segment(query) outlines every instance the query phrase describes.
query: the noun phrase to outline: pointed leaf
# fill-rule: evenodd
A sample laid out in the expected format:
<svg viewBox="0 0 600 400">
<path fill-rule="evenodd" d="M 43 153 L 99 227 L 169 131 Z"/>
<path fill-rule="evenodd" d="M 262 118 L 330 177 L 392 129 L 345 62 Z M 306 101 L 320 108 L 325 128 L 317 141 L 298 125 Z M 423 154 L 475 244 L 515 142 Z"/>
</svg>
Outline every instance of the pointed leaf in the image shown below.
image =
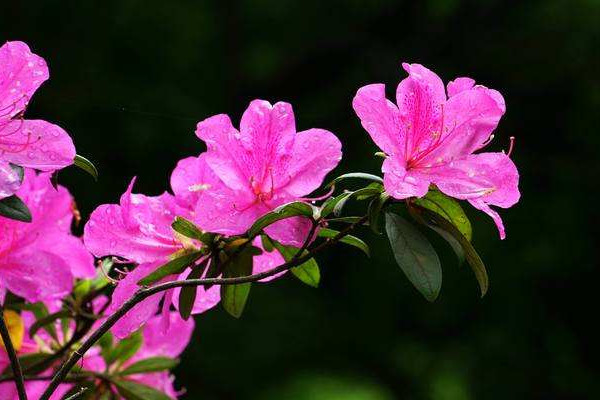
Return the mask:
<svg viewBox="0 0 600 400">
<path fill-rule="evenodd" d="M 199 228 L 192 222 L 182 217 L 177 216 L 172 224 L 172 228 L 177 232 L 189 238 L 197 240 L 201 242 L 206 245 L 212 245 L 215 235 L 211 233 L 204 232 Z"/>
<path fill-rule="evenodd" d="M 295 277 L 309 286 L 317 288 L 320 282 L 320 271 L 317 263 L 313 257 L 302 264 L 292 268 L 290 270 Z M 274 240 L 274 246 L 280 253 L 287 262 L 291 261 L 296 255 L 300 249 L 290 246 L 285 246 Z M 305 249 L 302 254 L 303 255 L 308 254 Z"/>
<path fill-rule="evenodd" d="M 359 249 L 365 253 L 370 258 L 370 251 L 369 247 L 365 242 L 358 238 L 354 236 L 350 235 L 346 235 L 339 240 L 339 242 L 347 244 L 355 247 Z M 321 228 L 318 233 L 318 237 L 330 238 L 334 237 L 340 233 L 339 231 L 327 228 Z"/>
<path fill-rule="evenodd" d="M 159 267 L 154 271 L 139 281 L 138 284 L 144 286 L 150 285 L 162 279 L 167 276 L 180 273 L 203 256 L 203 252 L 199 251 L 193 251 L 193 252 L 180 256 Z"/>
<path fill-rule="evenodd" d="M 343 180 L 352 179 L 361 179 L 373 181 L 383 184 L 383 179 L 378 176 L 366 173 L 362 173 L 349 173 L 338 176 L 334 180 L 330 182 L 325 186 L 326 188 L 330 187 Z"/>
<path fill-rule="evenodd" d="M 459 230 L 455 225 L 439 214 L 428 209 L 415 204 L 411 206 L 415 208 L 431 226 L 437 228 L 436 230 L 444 231 L 451 235 L 461 246 L 464 251 L 465 257 L 469 265 L 474 273 L 480 288 L 482 298 L 486 294 L 489 287 L 489 280 L 485 266 L 480 257 L 470 242 Z"/>
<path fill-rule="evenodd" d="M 442 272 L 439 259 L 433 247 L 424 235 L 420 232 L 410 223 L 400 216 L 390 212 L 386 212 L 386 230 L 396 261 L 403 271 L 409 280 L 422 295 L 429 301 L 434 301 L 438 296 L 441 288 L 442 278 Z"/>
<path fill-rule="evenodd" d="M 242 314 L 251 288 L 251 283 L 242 283 L 233 285 L 221 285 L 221 302 L 226 311 L 231 315 L 238 319 Z M 230 278 L 248 276 L 252 274 L 253 260 L 253 251 L 250 247 L 244 249 L 235 255 L 223 272 L 223 277 Z"/>
<path fill-rule="evenodd" d="M 373 199 L 369 205 L 368 211 L 369 223 L 372 231 L 377 234 L 381 234 L 379 226 L 380 215 L 384 205 L 390 197 L 387 193 L 383 192 L 377 198 Z"/>
<path fill-rule="evenodd" d="M 89 174 L 97 181 L 98 179 L 98 171 L 92 162 L 80 155 L 76 155 L 74 159 L 74 165 L 83 170 Z"/>
<path fill-rule="evenodd" d="M 424 197 L 415 199 L 414 203 L 433 212 L 434 212 L 443 217 L 454 225 L 467 240 L 471 241 L 472 237 L 472 229 L 470 221 L 457 201 L 445 195 L 436 189 L 431 189 Z"/>
<path fill-rule="evenodd" d="M 126 361 L 135 355 L 141 346 L 143 342 L 143 337 L 140 331 L 136 331 L 126 338 L 118 342 L 109 354 L 106 360 L 108 364 L 112 364 L 113 362 L 118 361 L 121 363 Z"/>
<path fill-rule="evenodd" d="M 280 220 L 298 216 L 303 216 L 311 218 L 319 214 L 317 208 L 307 203 L 297 201 L 282 205 L 270 212 L 257 219 L 248 231 L 247 235 L 252 238 L 259 234 L 266 227 Z"/>
<path fill-rule="evenodd" d="M 127 400 L 172 400 L 170 396 L 149 386 L 126 380 L 116 379 L 111 382 L 117 387 L 118 393 Z"/>
<path fill-rule="evenodd" d="M 23 222 L 31 222 L 32 218 L 31 214 L 28 208 L 24 202 L 20 198 L 15 195 L 10 196 L 0 200 L 0 216 Z"/>
<path fill-rule="evenodd" d="M 153 357 L 138 361 L 132 364 L 117 374 L 122 375 L 120 376 L 131 375 L 141 373 L 155 372 L 160 371 L 170 370 L 177 366 L 180 360 L 166 357 Z"/>
<path fill-rule="evenodd" d="M 181 290 L 179 298 L 179 311 L 180 315 L 186 322 L 189 318 L 193 309 L 195 303 L 197 292 L 197 286 L 183 286 Z M 194 268 L 190 274 L 188 275 L 187 279 L 197 279 L 201 277 L 203 273 L 206 268 L 208 261 L 207 257 L 201 264 Z"/>
</svg>

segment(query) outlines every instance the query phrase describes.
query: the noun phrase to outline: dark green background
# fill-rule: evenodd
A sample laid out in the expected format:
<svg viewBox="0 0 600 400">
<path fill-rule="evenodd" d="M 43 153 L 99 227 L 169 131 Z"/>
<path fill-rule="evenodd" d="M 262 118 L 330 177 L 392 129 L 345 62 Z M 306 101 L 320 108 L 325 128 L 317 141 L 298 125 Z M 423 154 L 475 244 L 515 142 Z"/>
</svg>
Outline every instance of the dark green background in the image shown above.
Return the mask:
<svg viewBox="0 0 600 400">
<path fill-rule="evenodd" d="M 224 1 L 109 0 L 99 1 L 4 1 L 0 10 L 0 40 L 25 40 L 51 64 L 51 80 L 36 94 L 27 115 L 58 122 L 74 136 L 78 151 L 94 161 L 102 174 L 98 184 L 73 168 L 60 175 L 76 196 L 84 218 L 100 203 L 116 201 L 133 174 L 139 176 L 137 191 L 156 194 L 166 189 L 169 175 L 177 160 L 204 150 L 193 133 L 196 122 L 216 113 L 229 113 L 236 124 L 250 99 L 286 100 L 294 104 L 298 128 L 321 127 L 334 131 L 344 143 L 344 159 L 337 172 L 360 171 L 378 173 L 381 161 L 371 156 L 376 149 L 352 112 L 351 100 L 358 86 L 385 81 L 391 94 L 403 74 L 400 61 L 421 62 L 448 80 L 463 74 L 504 93 L 508 108 L 490 149 L 507 148 L 509 135 L 517 138 L 513 157 L 520 170 L 522 201 L 502 213 L 509 238 L 501 243 L 491 219 L 469 208 L 475 231 L 474 242 L 487 264 L 491 280 L 490 292 L 482 301 L 468 267 L 459 267 L 442 243 L 445 276 L 441 297 L 430 305 L 412 288 L 394 263 L 386 239 L 364 232 L 375 252 L 371 260 L 347 247 L 320 256 L 324 282 L 319 290 L 311 289 L 288 277 L 269 285 L 255 285 L 245 316 L 235 321 L 219 309 L 197 317 L 197 332 L 177 371 L 177 383 L 188 389 L 187 399 L 589 399 L 598 397 L 597 253 L 598 215 L 594 191 L 600 175 L 598 165 L 600 86 L 599 75 L 600 3 L 594 0 L 486 1 L 288 1 L 282 0 Z"/>
</svg>

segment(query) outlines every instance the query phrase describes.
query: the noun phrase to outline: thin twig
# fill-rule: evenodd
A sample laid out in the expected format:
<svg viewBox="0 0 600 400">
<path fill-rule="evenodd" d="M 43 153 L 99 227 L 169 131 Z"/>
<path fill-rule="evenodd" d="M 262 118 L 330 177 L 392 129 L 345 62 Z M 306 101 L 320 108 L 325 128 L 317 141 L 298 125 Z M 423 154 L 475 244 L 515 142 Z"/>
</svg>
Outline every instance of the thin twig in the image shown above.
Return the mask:
<svg viewBox="0 0 600 400">
<path fill-rule="evenodd" d="M 49 400 L 51 396 L 59 385 L 86 352 L 128 312 L 136 305 L 152 295 L 171 289 L 179 287 L 191 287 L 205 285 L 231 285 L 259 281 L 302 264 L 312 258 L 316 254 L 332 246 L 356 228 L 366 222 L 369 217 L 365 216 L 339 232 L 336 236 L 329 238 L 306 254 L 282 264 L 271 270 L 247 276 L 228 278 L 214 278 L 192 279 L 166 282 L 155 286 L 143 288 L 137 291 L 134 296 L 125 302 L 110 316 L 82 343 L 78 350 L 72 353 L 56 372 L 52 380 L 39 400 Z"/>
<path fill-rule="evenodd" d="M 18 393 L 19 400 L 27 400 L 27 395 L 24 384 L 21 366 L 10 336 L 8 328 L 4 319 L 4 310 L 2 305 L 0 305 L 0 335 L 2 339 L 11 364 L 11 368 L 13 372 L 15 385 Z"/>
</svg>

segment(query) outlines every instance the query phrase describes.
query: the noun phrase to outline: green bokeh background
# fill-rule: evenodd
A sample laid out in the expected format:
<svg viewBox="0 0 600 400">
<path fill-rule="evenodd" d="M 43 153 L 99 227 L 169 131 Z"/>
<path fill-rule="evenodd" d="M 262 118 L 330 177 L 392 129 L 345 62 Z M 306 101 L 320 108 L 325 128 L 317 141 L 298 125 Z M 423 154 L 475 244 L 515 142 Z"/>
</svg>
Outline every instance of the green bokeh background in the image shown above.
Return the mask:
<svg viewBox="0 0 600 400">
<path fill-rule="evenodd" d="M 58 122 L 73 135 L 79 151 L 94 161 L 102 174 L 98 184 L 74 168 L 61 173 L 60 180 L 72 189 L 85 219 L 99 203 L 115 202 L 132 176 L 138 175 L 137 191 L 156 195 L 167 188 L 169 174 L 178 159 L 200 153 L 204 148 L 193 133 L 196 122 L 216 113 L 228 113 L 236 123 L 250 99 L 286 100 L 294 104 L 298 128 L 322 127 L 334 131 L 344 143 L 344 158 L 337 172 L 360 171 L 378 173 L 381 160 L 371 156 L 376 149 L 352 112 L 351 100 L 357 88 L 367 83 L 385 82 L 391 95 L 402 76 L 401 61 L 421 62 L 448 80 L 464 74 L 503 93 L 509 106 L 490 149 L 507 148 L 509 135 L 517 138 L 513 159 L 520 168 L 522 200 L 516 207 L 502 212 L 509 238 L 501 242 L 490 218 L 467 207 L 474 225 L 474 243 L 487 264 L 491 280 L 490 293 L 482 300 L 468 267 L 459 267 L 440 241 L 445 272 L 441 297 L 433 305 L 426 302 L 410 285 L 395 264 L 385 238 L 364 232 L 374 251 L 371 260 L 351 248 L 320 255 L 323 277 L 322 288 L 313 290 L 288 277 L 268 285 L 255 285 L 245 315 L 237 321 L 218 309 L 197 317 L 197 331 L 177 370 L 177 384 L 188 389 L 184 399 L 422 399 L 445 400 L 494 399 L 587 399 L 598 398 L 597 250 L 599 221 L 594 192 L 600 175 L 598 165 L 600 90 L 600 3 L 596 0 L 475 1 L 445 0 L 409 1 L 287 1 L 283 0 L 205 1 L 128 0 L 82 1 L 3 2 L 0 14 L 0 40 L 25 40 L 50 62 L 51 78 L 35 96 L 27 115 Z"/>
</svg>

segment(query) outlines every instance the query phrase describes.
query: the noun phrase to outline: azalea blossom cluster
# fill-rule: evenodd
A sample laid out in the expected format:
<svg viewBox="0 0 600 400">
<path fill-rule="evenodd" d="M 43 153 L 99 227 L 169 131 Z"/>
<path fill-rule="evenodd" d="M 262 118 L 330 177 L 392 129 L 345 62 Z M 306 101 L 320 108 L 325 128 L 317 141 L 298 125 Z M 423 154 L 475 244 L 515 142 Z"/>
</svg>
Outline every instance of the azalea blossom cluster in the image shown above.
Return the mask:
<svg viewBox="0 0 600 400">
<path fill-rule="evenodd" d="M 66 131 L 45 121 L 23 119 L 26 106 L 34 91 L 49 77 L 46 63 L 22 42 L 9 42 L 0 48 L 0 306 L 0 327 L 4 326 L 0 350 L 0 399 L 122 398 L 174 399 L 180 394 L 170 373 L 195 330 L 192 315 L 206 312 L 220 303 L 229 314 L 239 318 L 245 306 L 252 282 L 267 283 L 288 273 L 311 286 L 318 286 L 320 274 L 314 255 L 339 243 L 352 246 L 369 254 L 368 244 L 354 234 L 366 225 L 379 234 L 381 218 L 397 264 L 420 293 L 430 300 L 437 298 L 441 285 L 440 261 L 421 226 L 440 234 L 473 269 L 483 295 L 489 283 L 483 263 L 471 244 L 472 226 L 457 200 L 464 200 L 492 217 L 503 240 L 506 232 L 500 216 L 491 206 L 507 208 L 519 201 L 518 172 L 508 152 L 483 152 L 507 107 L 500 92 L 476 84 L 471 78 L 457 78 L 446 86 L 434 72 L 418 64 L 402 64 L 408 75 L 398 84 L 395 103 L 387 99 L 383 83 L 361 87 L 351 103 L 364 129 L 381 150 L 383 178 L 367 173 L 342 174 L 323 187 L 324 180 L 342 159 L 342 145 L 337 135 L 321 128 L 298 130 L 290 103 L 252 100 L 236 127 L 225 113 L 201 120 L 194 131 L 207 150 L 180 160 L 172 171 L 169 190 L 157 196 L 136 193 L 134 176 L 117 203 L 98 205 L 84 226 L 82 239 L 72 234 L 72 226 L 80 220 L 71 193 L 53 180 L 53 172 L 74 163 L 90 172 L 96 169 L 82 157 L 78 156 Z M 350 200 L 368 205 L 364 215 L 344 215 L 344 207 Z M 349 179 L 368 183 L 357 189 L 336 190 Z M 405 212 L 397 212 L 396 204 L 404 205 Z"/>
</svg>

